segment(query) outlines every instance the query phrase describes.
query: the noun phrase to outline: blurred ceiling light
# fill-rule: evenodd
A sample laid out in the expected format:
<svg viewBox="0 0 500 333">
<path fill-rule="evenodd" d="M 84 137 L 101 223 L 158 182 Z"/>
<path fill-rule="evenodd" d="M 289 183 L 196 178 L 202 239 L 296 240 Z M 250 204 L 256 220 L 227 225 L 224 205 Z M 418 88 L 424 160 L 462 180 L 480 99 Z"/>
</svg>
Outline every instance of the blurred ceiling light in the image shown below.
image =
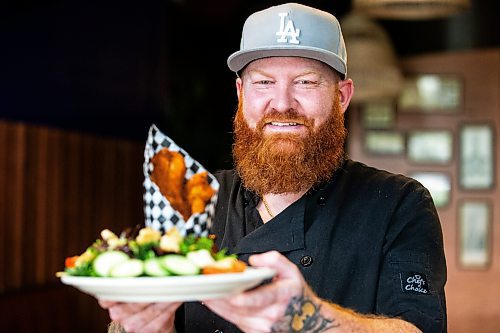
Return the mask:
<svg viewBox="0 0 500 333">
<path fill-rule="evenodd" d="M 388 35 L 382 27 L 369 18 L 358 13 L 350 13 L 344 17 L 341 21 L 342 30 L 345 38 L 348 58 L 348 77 L 352 78 L 354 82 L 355 90 L 353 97 L 353 103 L 359 103 L 383 99 L 396 98 L 399 94 L 403 85 L 403 76 L 397 64 L 397 59 Z"/>
<path fill-rule="evenodd" d="M 465 10 L 470 6 L 470 0 L 354 0 L 354 10 L 361 12 L 372 17 L 388 19 L 414 20 L 439 18 L 449 16 Z"/>
</svg>

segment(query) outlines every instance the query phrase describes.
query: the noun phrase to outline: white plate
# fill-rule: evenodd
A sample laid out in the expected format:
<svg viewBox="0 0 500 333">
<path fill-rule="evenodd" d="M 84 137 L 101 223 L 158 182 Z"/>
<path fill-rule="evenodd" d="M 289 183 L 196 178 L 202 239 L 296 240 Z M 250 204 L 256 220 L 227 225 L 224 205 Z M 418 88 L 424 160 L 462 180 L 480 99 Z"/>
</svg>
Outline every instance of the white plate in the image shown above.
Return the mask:
<svg viewBox="0 0 500 333">
<path fill-rule="evenodd" d="M 185 276 L 151 277 L 119 278 L 110 278 L 67 276 L 61 276 L 61 281 L 97 298 L 105 300 L 127 302 L 148 302 L 195 301 L 222 297 L 249 289 L 274 276 L 276 271 L 268 268 L 249 268 L 241 273 L 213 274 L 207 275 Z"/>
</svg>

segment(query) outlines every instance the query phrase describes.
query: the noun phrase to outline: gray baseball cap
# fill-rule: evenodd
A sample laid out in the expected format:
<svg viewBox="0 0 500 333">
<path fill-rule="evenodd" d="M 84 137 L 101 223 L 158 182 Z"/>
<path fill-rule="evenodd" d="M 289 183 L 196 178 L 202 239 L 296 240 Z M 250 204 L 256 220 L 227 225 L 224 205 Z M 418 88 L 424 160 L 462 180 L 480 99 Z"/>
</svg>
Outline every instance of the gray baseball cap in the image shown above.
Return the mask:
<svg viewBox="0 0 500 333">
<path fill-rule="evenodd" d="M 237 72 L 244 68 L 249 63 L 257 59 L 276 56 L 292 56 L 310 58 L 324 62 L 340 73 L 345 80 L 347 72 L 347 56 L 345 44 L 338 20 L 330 13 L 296 3 L 288 3 L 281 5 L 275 6 L 256 12 L 248 17 L 244 24 L 240 46 L 240 50 L 230 55 L 227 61 L 228 66 L 232 71 Z"/>
</svg>

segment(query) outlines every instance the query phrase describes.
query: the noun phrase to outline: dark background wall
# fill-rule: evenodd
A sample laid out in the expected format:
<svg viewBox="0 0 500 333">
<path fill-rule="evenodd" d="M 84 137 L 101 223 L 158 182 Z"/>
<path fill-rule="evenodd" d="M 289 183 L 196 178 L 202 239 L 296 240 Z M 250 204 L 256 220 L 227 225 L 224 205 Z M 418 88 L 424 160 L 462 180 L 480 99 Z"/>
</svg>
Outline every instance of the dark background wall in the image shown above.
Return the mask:
<svg viewBox="0 0 500 333">
<path fill-rule="evenodd" d="M 133 2 L 123 1 L 83 2 L 46 0 L 4 1 L 0 8 L 0 119 L 39 124 L 107 136 L 144 141 L 150 124 L 155 123 L 197 159 L 211 169 L 230 167 L 231 119 L 237 102 L 234 87 L 234 75 L 226 67 L 227 56 L 238 48 L 241 29 L 244 19 L 252 12 L 280 2 L 231 0 L 217 1 L 172 0 Z M 495 46 L 499 46 L 499 6 L 497 0 L 475 0 L 468 11 L 450 18 L 421 21 L 378 21 L 388 30 L 398 56 Z M 351 10 L 351 1 L 326 0 L 302 2 L 331 12 L 340 18 Z"/>
</svg>

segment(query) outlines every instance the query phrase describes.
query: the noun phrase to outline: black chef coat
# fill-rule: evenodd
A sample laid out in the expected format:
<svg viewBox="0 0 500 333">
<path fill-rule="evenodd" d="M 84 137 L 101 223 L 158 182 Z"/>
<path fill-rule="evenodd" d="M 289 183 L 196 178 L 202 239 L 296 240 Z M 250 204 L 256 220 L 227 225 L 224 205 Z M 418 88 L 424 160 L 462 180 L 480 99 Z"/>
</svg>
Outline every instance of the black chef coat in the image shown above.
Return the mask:
<svg viewBox="0 0 500 333">
<path fill-rule="evenodd" d="M 413 323 L 424 332 L 446 332 L 446 310 L 444 290 L 446 279 L 446 267 L 441 228 L 437 213 L 429 192 L 418 182 L 409 178 L 369 167 L 361 163 L 347 160 L 329 182 L 310 191 L 264 225 L 256 209 L 259 199 L 241 186 L 241 181 L 234 171 L 223 171 L 216 174 L 221 186 L 212 231 L 216 235 L 219 248 L 227 248 L 245 261 L 250 254 L 278 250 L 298 266 L 303 275 L 316 294 L 322 298 L 362 313 L 398 317 Z M 237 328 L 211 312 L 200 303 L 185 303 L 176 317 L 179 332 L 240 332 Z"/>
</svg>

